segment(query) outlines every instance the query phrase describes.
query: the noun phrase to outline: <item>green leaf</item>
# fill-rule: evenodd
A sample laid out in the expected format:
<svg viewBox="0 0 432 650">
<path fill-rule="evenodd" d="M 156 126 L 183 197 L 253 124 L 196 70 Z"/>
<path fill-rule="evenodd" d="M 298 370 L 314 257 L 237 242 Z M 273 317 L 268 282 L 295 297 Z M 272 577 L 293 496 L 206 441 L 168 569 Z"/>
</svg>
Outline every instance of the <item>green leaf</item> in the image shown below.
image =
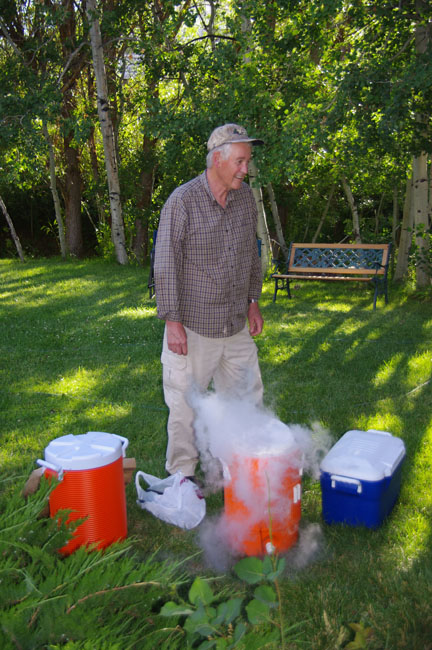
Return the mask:
<svg viewBox="0 0 432 650">
<path fill-rule="evenodd" d="M 197 630 L 211 629 L 212 633 L 214 631 L 209 622 L 209 616 L 207 612 L 201 604 L 186 620 L 184 624 L 184 628 L 190 635 L 198 634 L 201 636 L 208 636 L 208 632 L 204 634 Z"/>
<path fill-rule="evenodd" d="M 206 640 L 201 643 L 198 647 L 198 650 L 208 650 L 212 648 L 217 647 L 216 642 L 217 644 L 216 640 L 212 639 L 213 640 Z"/>
<path fill-rule="evenodd" d="M 206 581 L 198 577 L 193 583 L 189 591 L 189 599 L 192 604 L 197 605 L 200 603 L 207 605 L 213 602 L 215 598 L 212 590 Z"/>
<path fill-rule="evenodd" d="M 254 584 L 261 581 L 263 578 L 263 562 L 259 558 L 253 557 L 249 557 L 241 560 L 234 566 L 234 569 L 237 574 L 239 578 L 245 581 L 249 584 Z"/>
<path fill-rule="evenodd" d="M 276 565 L 277 559 L 275 556 L 266 555 L 263 560 L 263 573 L 267 576 L 274 571 Z"/>
<path fill-rule="evenodd" d="M 277 598 L 276 594 L 274 590 L 271 586 L 267 585 L 261 585 L 255 589 L 254 594 L 255 598 L 271 607 L 275 607 L 277 604 Z"/>
<path fill-rule="evenodd" d="M 233 620 L 239 616 L 242 602 L 242 598 L 235 598 L 228 601 L 220 603 L 217 609 L 217 615 L 213 622 L 214 625 L 220 625 L 221 623 L 230 624 Z"/>
<path fill-rule="evenodd" d="M 246 606 L 246 610 L 248 617 L 249 622 L 253 625 L 259 624 L 270 621 L 269 609 L 268 605 L 259 600 L 254 599 Z"/>
<path fill-rule="evenodd" d="M 195 633 L 196 633 L 204 637 L 207 637 L 215 633 L 215 628 L 211 625 L 207 623 L 201 623 L 203 624 L 198 624 L 194 629 Z"/>
<path fill-rule="evenodd" d="M 268 580 L 273 582 L 281 576 L 285 570 L 286 562 L 285 558 L 277 558 L 276 562 L 272 563 L 271 570 L 267 573 L 265 571 L 265 576 Z M 268 568 L 268 564 L 266 564 L 266 569 Z M 273 562 L 272 560 L 269 561 Z"/>
<path fill-rule="evenodd" d="M 233 647 L 245 636 L 247 629 L 246 625 L 241 620 L 236 626 L 234 631 L 234 635 L 233 637 L 234 643 Z"/>
<path fill-rule="evenodd" d="M 195 611 L 186 605 L 180 605 L 174 602 L 170 601 L 165 603 L 160 612 L 160 615 L 165 617 L 176 616 L 190 615 Z"/>
</svg>

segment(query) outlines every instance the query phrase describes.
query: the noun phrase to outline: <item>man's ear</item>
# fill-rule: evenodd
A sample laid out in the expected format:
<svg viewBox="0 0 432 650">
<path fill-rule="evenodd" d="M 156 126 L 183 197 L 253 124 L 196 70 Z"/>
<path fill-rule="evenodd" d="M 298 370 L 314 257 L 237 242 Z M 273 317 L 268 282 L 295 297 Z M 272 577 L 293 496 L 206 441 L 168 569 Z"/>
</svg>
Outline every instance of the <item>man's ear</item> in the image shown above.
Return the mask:
<svg viewBox="0 0 432 650">
<path fill-rule="evenodd" d="M 220 166 L 221 158 L 221 153 L 220 151 L 216 151 L 213 155 L 213 166 L 218 167 Z"/>
</svg>

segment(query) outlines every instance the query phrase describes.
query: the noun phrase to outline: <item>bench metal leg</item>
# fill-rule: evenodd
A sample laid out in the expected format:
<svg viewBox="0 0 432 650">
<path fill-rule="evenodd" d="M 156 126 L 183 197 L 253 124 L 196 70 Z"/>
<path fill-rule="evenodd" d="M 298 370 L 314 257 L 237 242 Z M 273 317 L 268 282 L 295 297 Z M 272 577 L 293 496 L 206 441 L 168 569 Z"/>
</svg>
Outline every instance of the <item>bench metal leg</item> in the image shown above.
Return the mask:
<svg viewBox="0 0 432 650">
<path fill-rule="evenodd" d="M 278 288 L 278 281 L 279 280 L 275 279 L 275 287 L 273 297 L 273 302 L 272 300 L 273 304 L 276 300 Z"/>
</svg>

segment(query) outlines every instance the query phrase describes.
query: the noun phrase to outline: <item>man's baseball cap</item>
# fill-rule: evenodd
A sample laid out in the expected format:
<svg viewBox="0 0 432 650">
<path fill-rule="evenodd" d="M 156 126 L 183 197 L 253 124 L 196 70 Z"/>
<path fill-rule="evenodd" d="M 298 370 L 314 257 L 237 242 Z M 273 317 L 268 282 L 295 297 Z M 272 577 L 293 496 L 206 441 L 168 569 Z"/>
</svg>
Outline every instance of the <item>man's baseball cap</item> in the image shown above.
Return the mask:
<svg viewBox="0 0 432 650">
<path fill-rule="evenodd" d="M 207 143 L 207 147 L 209 152 L 216 148 L 225 144 L 244 142 L 253 145 L 264 145 L 264 140 L 249 137 L 244 127 L 236 124 L 227 124 L 214 129 L 210 136 Z"/>
</svg>

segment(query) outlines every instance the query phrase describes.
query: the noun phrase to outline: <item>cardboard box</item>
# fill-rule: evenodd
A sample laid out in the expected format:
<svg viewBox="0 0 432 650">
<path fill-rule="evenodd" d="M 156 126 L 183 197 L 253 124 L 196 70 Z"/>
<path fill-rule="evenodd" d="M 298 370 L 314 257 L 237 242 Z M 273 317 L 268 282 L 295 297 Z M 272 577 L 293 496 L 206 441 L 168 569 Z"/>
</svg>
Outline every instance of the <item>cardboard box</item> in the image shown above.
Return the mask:
<svg viewBox="0 0 432 650">
<path fill-rule="evenodd" d="M 354 526 L 362 525 L 371 528 L 378 528 L 392 509 L 400 491 L 402 468 L 406 453 L 403 441 L 387 432 L 372 430 L 365 431 L 353 430 L 344 434 L 323 459 L 320 466 L 321 474 L 320 478 L 322 495 L 322 511 L 325 522 L 329 524 L 342 523 Z"/>
</svg>

